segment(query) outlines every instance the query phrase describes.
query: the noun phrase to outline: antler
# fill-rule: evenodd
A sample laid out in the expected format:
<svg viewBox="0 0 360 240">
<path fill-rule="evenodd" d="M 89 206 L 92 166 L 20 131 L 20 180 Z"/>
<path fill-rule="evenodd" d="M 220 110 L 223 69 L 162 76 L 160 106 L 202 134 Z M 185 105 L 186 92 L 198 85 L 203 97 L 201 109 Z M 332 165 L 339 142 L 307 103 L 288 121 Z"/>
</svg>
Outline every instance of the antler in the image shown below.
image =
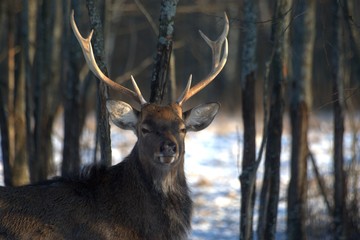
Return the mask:
<svg viewBox="0 0 360 240">
<path fill-rule="evenodd" d="M 229 21 L 226 13 L 224 13 L 225 25 L 222 33 L 217 40 L 213 41 L 211 40 L 204 34 L 199 30 L 202 37 L 205 41 L 210 47 L 212 51 L 212 68 L 209 74 L 202 80 L 197 84 L 195 86 L 191 87 L 192 76 L 190 75 L 186 88 L 177 101 L 180 106 L 186 101 L 205 87 L 219 74 L 225 65 L 228 55 L 228 45 L 227 36 L 229 29 Z M 220 59 L 222 47 L 225 42 L 223 54 L 221 59 Z"/>
<path fill-rule="evenodd" d="M 132 82 L 135 92 L 127 88 L 120 85 L 109 78 L 101 71 L 97 64 L 93 53 L 93 49 L 91 43 L 91 41 L 94 30 L 92 30 L 87 38 L 83 38 L 78 29 L 74 19 L 74 11 L 72 11 L 70 22 L 71 22 L 71 26 L 76 37 L 82 49 L 84 57 L 90 70 L 96 75 L 98 79 L 102 80 L 104 82 L 113 89 L 118 91 L 130 97 L 137 102 L 143 105 L 147 103 L 140 91 L 132 75 L 131 77 Z"/>
</svg>

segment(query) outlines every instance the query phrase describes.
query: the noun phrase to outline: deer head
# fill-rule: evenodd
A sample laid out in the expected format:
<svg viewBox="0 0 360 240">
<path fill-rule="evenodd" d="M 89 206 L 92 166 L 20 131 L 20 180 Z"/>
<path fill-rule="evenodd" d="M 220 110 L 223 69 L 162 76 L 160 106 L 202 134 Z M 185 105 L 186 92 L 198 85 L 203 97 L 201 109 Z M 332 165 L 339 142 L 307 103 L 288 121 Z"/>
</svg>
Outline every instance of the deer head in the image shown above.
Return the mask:
<svg viewBox="0 0 360 240">
<path fill-rule="evenodd" d="M 225 13 L 225 25 L 222 33 L 217 40 L 212 41 L 204 34 L 200 31 L 201 36 L 210 47 L 212 51 L 212 67 L 210 73 L 196 85 L 191 87 L 192 76 L 190 75 L 186 88 L 176 102 L 164 106 L 153 103 L 148 103 L 142 95 L 140 90 L 137 85 L 135 79 L 131 76 L 134 91 L 120 85 L 108 78 L 99 68 L 95 60 L 91 43 L 93 29 L 87 38 L 83 38 L 79 32 L 74 19 L 74 11 L 71 17 L 71 25 L 77 39 L 82 49 L 86 61 L 89 68 L 100 80 L 104 82 L 110 87 L 131 98 L 141 105 L 141 109 L 137 110 L 125 102 L 121 101 L 108 100 L 107 107 L 113 123 L 120 128 L 131 130 L 137 135 L 138 139 L 137 143 L 139 158 L 144 168 L 149 174 L 153 171 L 158 172 L 167 172 L 177 166 L 183 161 L 184 149 L 184 138 L 187 131 L 198 131 L 207 127 L 213 120 L 219 109 L 219 103 L 214 103 L 204 104 L 191 109 L 187 111 L 183 110 L 182 105 L 190 98 L 200 91 L 212 81 L 222 70 L 227 60 L 228 52 L 228 47 L 227 36 L 229 28 L 229 22 Z"/>
</svg>

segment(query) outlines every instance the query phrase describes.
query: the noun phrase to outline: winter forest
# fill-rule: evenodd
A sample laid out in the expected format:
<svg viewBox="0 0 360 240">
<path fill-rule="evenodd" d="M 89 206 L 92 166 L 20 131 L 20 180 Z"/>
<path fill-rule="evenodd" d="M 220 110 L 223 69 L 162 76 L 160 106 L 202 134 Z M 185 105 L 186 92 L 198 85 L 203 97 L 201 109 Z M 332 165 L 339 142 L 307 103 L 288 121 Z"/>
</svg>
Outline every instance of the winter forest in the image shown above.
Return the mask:
<svg viewBox="0 0 360 240">
<path fill-rule="evenodd" d="M 80 33 L 85 37 L 94 29 L 92 42 L 97 63 L 102 71 L 118 83 L 132 89 L 130 76 L 134 75 L 146 100 L 164 104 L 174 101 L 185 88 L 188 77 L 192 74 L 194 84 L 208 74 L 212 65 L 211 51 L 199 34 L 199 29 L 212 39 L 219 35 L 224 24 L 224 11 L 228 17 L 230 26 L 228 35 L 229 53 L 225 67 L 213 82 L 186 104 L 188 108 L 207 102 L 221 102 L 221 113 L 203 135 L 189 134 L 186 138 L 186 170 L 194 204 L 192 239 L 360 239 L 360 14 L 360 1 L 352 0 L 181 0 L 63 0 L 1 0 L 0 5 L 0 127 L 1 132 L 0 171 L 0 184 L 6 186 L 20 186 L 46 180 L 58 175 L 65 176 L 79 174 L 84 166 L 91 164 L 113 165 L 126 156 L 136 141 L 131 134 L 114 128 L 110 123 L 105 104 L 106 99 L 127 99 L 96 79 L 87 66 L 80 47 L 70 26 L 70 17 L 73 10 Z M 226 199 L 216 211 L 212 208 L 217 202 L 209 195 L 210 191 L 216 199 Z"/>
</svg>

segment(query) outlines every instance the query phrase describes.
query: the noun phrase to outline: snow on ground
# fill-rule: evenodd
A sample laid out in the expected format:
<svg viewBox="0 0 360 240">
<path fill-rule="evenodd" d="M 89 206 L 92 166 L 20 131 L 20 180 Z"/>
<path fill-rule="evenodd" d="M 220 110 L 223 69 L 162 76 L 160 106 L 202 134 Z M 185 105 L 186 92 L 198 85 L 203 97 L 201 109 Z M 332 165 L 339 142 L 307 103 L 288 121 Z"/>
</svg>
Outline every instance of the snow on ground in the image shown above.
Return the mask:
<svg viewBox="0 0 360 240">
<path fill-rule="evenodd" d="M 194 204 L 191 240 L 203 240 L 238 239 L 239 232 L 240 186 L 238 179 L 241 169 L 240 164 L 243 143 L 240 117 L 230 119 L 223 116 L 218 116 L 210 127 L 200 132 L 188 133 L 185 142 L 186 146 L 185 169 Z M 332 149 L 332 132 L 331 125 L 328 121 L 319 123 L 309 134 L 310 146 L 316 157 L 317 162 L 321 169 L 321 173 L 328 173 L 332 171 L 331 159 Z M 290 174 L 289 170 L 290 148 L 291 140 L 288 133 L 284 131 L 282 143 L 281 168 L 281 183 L 277 232 L 277 239 L 285 239 L 286 221 L 286 193 Z M 116 164 L 128 154 L 136 141 L 136 138 L 132 132 L 120 130 L 112 125 L 112 145 L 113 163 Z M 82 156 L 87 159 L 86 163 L 91 163 L 93 147 L 93 129 L 84 131 Z M 61 160 L 61 132 L 56 132 L 53 142 L 56 150 L 55 155 L 56 162 Z M 257 181 L 257 191 L 259 191 L 262 182 L 263 168 L 261 164 L 258 172 Z M 0 164 L 0 184 L 3 185 L 2 164 Z M 257 213 L 258 203 L 255 207 L 255 224 L 257 220 Z M 257 136 L 257 144 L 261 142 L 261 136 Z M 256 131 L 261 132 L 260 127 Z M 311 176 L 311 168 L 308 172 Z"/>
</svg>

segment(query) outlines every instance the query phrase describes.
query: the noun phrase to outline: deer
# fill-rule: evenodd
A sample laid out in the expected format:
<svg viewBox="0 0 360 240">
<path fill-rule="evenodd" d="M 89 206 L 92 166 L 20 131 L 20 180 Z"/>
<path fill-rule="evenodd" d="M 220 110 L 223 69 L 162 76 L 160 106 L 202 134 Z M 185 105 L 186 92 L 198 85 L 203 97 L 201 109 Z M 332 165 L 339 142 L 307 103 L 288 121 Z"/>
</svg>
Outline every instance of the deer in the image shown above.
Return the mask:
<svg viewBox="0 0 360 240">
<path fill-rule="evenodd" d="M 86 173 L 71 177 L 58 177 L 39 183 L 18 187 L 0 187 L 0 239 L 120 239 L 139 240 L 186 239 L 191 229 L 192 204 L 184 170 L 185 136 L 187 132 L 204 130 L 212 122 L 220 108 L 219 102 L 203 104 L 187 110 L 183 110 L 183 104 L 215 79 L 224 67 L 228 57 L 228 40 L 229 22 L 225 13 L 225 27 L 217 40 L 213 41 L 200 31 L 202 37 L 212 50 L 212 67 L 210 73 L 195 85 L 191 86 L 192 76 L 190 75 L 185 89 L 176 102 L 167 104 L 148 103 L 143 97 L 135 79 L 131 76 L 134 91 L 127 88 L 111 80 L 99 68 L 95 60 L 91 43 L 93 29 L 87 38 L 83 38 L 78 29 L 72 12 L 70 22 L 74 33 L 80 45 L 88 67 L 95 76 L 112 88 L 134 100 L 142 108 L 138 109 L 128 103 L 117 100 L 108 100 L 106 106 L 112 121 L 119 128 L 133 131 L 137 137 L 137 141 L 128 156 L 119 163 L 110 167 L 94 166 L 87 168 Z"/>
</svg>

